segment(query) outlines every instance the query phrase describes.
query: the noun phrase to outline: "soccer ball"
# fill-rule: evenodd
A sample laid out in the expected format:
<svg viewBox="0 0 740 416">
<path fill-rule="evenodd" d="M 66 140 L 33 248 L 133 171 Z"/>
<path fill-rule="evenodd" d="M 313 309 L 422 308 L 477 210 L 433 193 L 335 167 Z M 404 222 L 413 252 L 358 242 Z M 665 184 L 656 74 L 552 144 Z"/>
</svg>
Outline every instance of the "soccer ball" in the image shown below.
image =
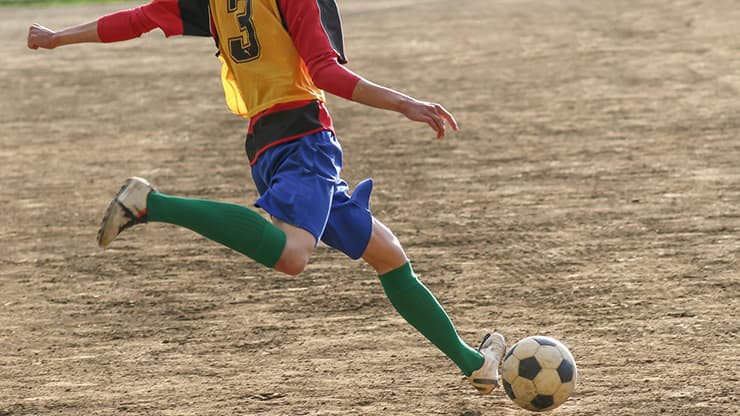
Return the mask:
<svg viewBox="0 0 740 416">
<path fill-rule="evenodd" d="M 532 411 L 544 411 L 554 409 L 563 403 L 572 393 L 576 384 L 577 370 L 575 361 L 569 350 L 560 342 L 550 337 L 542 336 L 530 336 L 519 341 L 511 347 L 505 355 L 502 366 L 502 378 L 504 390 L 509 398 L 520 407 Z"/>
</svg>

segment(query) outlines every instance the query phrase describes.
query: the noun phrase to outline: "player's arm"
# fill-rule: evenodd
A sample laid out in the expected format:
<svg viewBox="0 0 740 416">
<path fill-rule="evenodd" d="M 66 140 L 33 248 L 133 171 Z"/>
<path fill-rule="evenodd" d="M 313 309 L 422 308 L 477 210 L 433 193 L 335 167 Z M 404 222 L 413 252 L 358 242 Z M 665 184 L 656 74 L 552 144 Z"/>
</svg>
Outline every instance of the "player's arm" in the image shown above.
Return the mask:
<svg viewBox="0 0 740 416">
<path fill-rule="evenodd" d="M 91 42 L 119 42 L 139 37 L 143 34 L 157 28 L 161 29 L 167 37 L 177 35 L 210 36 L 210 20 L 208 10 L 208 0 L 155 0 L 150 3 L 134 8 L 111 13 L 91 22 L 78 25 L 59 31 L 54 31 L 34 23 L 29 29 L 28 42 L 28 47 L 32 49 L 44 48 L 51 49 L 69 44 Z"/>
<path fill-rule="evenodd" d="M 352 95 L 352 100 L 372 107 L 399 112 L 414 121 L 427 123 L 437 134 L 437 138 L 443 138 L 446 134 L 446 124 L 457 132 L 458 124 L 452 114 L 439 104 L 430 102 L 420 101 L 412 97 L 386 87 L 371 82 L 361 78 L 354 88 Z"/>
<path fill-rule="evenodd" d="M 343 41 L 339 16 L 334 2 L 299 1 L 279 0 L 279 6 L 285 23 L 297 49 L 307 66 L 316 86 L 332 94 L 369 106 L 398 112 L 413 120 L 427 123 L 434 129 L 439 138 L 444 137 L 447 123 L 456 131 L 458 127 L 453 116 L 439 104 L 420 101 L 394 90 L 371 82 L 349 70 L 342 64 L 347 62 L 343 51 Z M 319 7 L 329 8 L 319 11 Z"/>
</svg>

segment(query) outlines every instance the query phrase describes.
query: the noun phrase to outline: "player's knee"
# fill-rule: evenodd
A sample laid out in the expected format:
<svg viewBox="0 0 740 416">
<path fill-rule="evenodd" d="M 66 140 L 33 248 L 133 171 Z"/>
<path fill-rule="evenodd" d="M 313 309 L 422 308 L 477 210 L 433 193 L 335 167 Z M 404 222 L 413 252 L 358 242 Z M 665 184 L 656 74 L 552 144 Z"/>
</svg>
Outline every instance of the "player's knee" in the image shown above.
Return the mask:
<svg viewBox="0 0 740 416">
<path fill-rule="evenodd" d="M 307 265 L 307 261 L 302 261 L 299 259 L 289 259 L 276 267 L 276 269 L 284 273 L 292 276 L 296 276 L 302 273 L 305 269 Z"/>
<path fill-rule="evenodd" d="M 287 244 L 278 262 L 275 266 L 275 269 L 279 271 L 292 276 L 296 276 L 302 273 L 305 269 L 309 261 L 312 251 L 303 247 Z"/>
<path fill-rule="evenodd" d="M 316 245 L 316 240 L 314 236 L 307 231 L 278 221 L 278 225 L 286 234 L 286 240 L 284 249 L 278 261 L 274 266 L 274 269 L 286 274 L 294 276 L 301 274 L 305 269 Z"/>
<path fill-rule="evenodd" d="M 384 225 L 376 220 L 374 223 L 373 230 L 370 241 L 366 250 L 362 258 L 375 269 L 378 273 L 382 274 L 401 266 L 408 260 L 401 244 L 397 237 Z"/>
<path fill-rule="evenodd" d="M 371 237 L 372 242 L 379 247 L 382 251 L 395 253 L 398 255 L 403 255 L 403 249 L 399 240 L 393 232 L 385 225 L 377 221 L 375 221 Z"/>
</svg>

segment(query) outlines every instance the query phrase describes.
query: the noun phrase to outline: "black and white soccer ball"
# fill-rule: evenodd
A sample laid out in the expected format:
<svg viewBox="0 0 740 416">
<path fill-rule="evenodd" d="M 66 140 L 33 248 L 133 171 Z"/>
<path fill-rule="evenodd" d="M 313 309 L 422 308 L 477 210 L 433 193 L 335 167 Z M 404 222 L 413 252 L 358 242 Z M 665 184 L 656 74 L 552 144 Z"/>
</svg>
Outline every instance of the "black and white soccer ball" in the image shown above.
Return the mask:
<svg viewBox="0 0 740 416">
<path fill-rule="evenodd" d="M 502 383 L 507 396 L 515 403 L 525 409 L 532 411 L 545 411 L 553 409 L 561 405 L 573 392 L 576 384 L 577 374 L 577 369 L 575 361 L 570 351 L 560 342 L 554 338 L 543 336 L 530 336 L 519 341 L 510 348 L 505 355 L 502 366 Z"/>
</svg>

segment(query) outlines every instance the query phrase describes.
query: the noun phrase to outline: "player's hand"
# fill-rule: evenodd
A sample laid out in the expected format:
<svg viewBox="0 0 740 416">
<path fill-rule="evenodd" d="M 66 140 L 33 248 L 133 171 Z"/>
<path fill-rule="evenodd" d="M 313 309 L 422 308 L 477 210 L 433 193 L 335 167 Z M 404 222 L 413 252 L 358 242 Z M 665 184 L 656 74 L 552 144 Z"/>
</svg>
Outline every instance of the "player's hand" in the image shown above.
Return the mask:
<svg viewBox="0 0 740 416">
<path fill-rule="evenodd" d="M 412 120 L 427 123 L 437 134 L 438 139 L 445 137 L 447 131 L 446 126 L 448 125 L 455 131 L 459 130 L 458 124 L 452 114 L 439 104 L 435 103 L 412 100 L 401 106 L 401 112 L 408 118 Z"/>
<path fill-rule="evenodd" d="M 35 23 L 30 26 L 28 36 L 28 47 L 31 49 L 36 49 L 40 48 L 47 49 L 53 49 L 58 46 L 54 36 L 56 32 Z"/>
</svg>

